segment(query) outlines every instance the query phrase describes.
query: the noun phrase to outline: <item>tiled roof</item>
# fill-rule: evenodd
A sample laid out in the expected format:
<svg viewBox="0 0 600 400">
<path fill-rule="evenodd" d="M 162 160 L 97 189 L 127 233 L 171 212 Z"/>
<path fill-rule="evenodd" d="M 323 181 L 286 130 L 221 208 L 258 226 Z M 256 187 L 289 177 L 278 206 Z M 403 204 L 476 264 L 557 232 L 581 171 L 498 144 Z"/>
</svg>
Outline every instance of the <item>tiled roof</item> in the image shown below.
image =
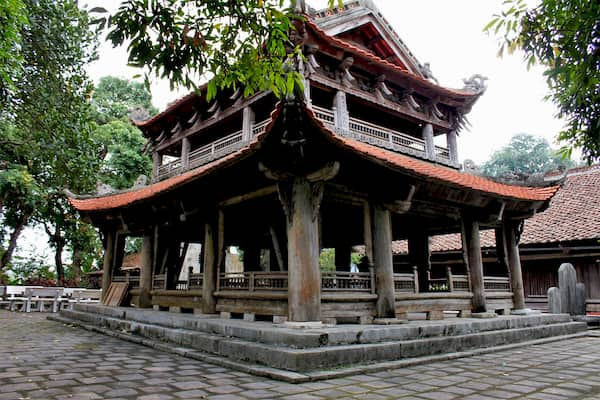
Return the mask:
<svg viewBox="0 0 600 400">
<path fill-rule="evenodd" d="M 494 182 L 481 177 L 460 172 L 453 169 L 393 152 L 335 134 L 316 118 L 311 110 L 304 108 L 305 112 L 310 116 L 315 124 L 321 127 L 321 131 L 330 138 L 332 142 L 373 161 L 381 163 L 392 169 L 418 177 L 435 180 L 442 183 L 469 190 L 473 190 L 501 197 L 533 201 L 544 201 L 550 199 L 558 188 L 557 186 L 538 188 L 514 186 Z M 254 152 L 264 137 L 269 134 L 274 121 L 281 114 L 282 104 L 281 102 L 272 114 L 272 120 L 263 133 L 259 134 L 245 147 L 231 154 L 205 165 L 176 176 L 139 189 L 101 197 L 93 197 L 85 199 L 71 198 L 70 202 L 77 209 L 83 212 L 115 209 L 148 199 L 181 186 L 186 183 L 209 173 L 216 169 L 235 162 Z"/>
<path fill-rule="evenodd" d="M 544 212 L 537 214 L 525 222 L 525 227 L 521 240 L 521 244 L 550 243 L 600 238 L 600 164 L 584 169 L 579 168 L 568 173 L 566 181 L 563 186 L 552 199 L 548 208 Z"/>
<path fill-rule="evenodd" d="M 530 245 L 592 239 L 600 239 L 600 201 L 597 200 L 600 193 L 600 164 L 590 167 L 580 167 L 570 170 L 565 183 L 555 194 L 546 210 L 525 221 L 524 231 L 521 236 L 520 245 Z M 462 248 L 460 234 L 446 234 L 431 237 L 430 248 L 432 252 L 454 251 Z M 481 230 L 480 235 L 481 248 L 487 248 L 495 247 L 495 237 L 494 230 Z M 393 254 L 404 254 L 408 252 L 407 242 L 403 240 L 393 242 Z M 550 177 L 557 173 L 549 173 Z"/>
<path fill-rule="evenodd" d="M 550 199 L 557 190 L 559 186 L 539 187 L 516 186 L 495 182 L 479 176 L 458 171 L 450 168 L 397 153 L 368 144 L 344 137 L 336 136 L 337 140 L 363 155 L 372 157 L 396 169 L 401 169 L 411 174 L 432 179 L 465 189 L 469 189 L 502 197 L 534 201 L 544 201 Z"/>
<path fill-rule="evenodd" d="M 327 43 L 335 47 L 337 47 L 345 51 L 365 58 L 388 69 L 400 74 L 409 79 L 420 83 L 424 86 L 445 94 L 447 95 L 458 96 L 465 98 L 471 98 L 478 97 L 481 93 L 472 91 L 456 89 L 452 89 L 440 86 L 422 77 L 408 71 L 407 69 L 383 59 L 372 52 L 358 47 L 347 41 L 336 37 L 330 36 L 324 31 L 313 21 L 308 17 L 306 23 L 319 37 Z"/>
<path fill-rule="evenodd" d="M 361 56 L 403 75 L 419 82 L 426 86 L 451 95 L 469 98 L 470 97 L 477 97 L 480 93 L 455 89 L 451 89 L 440 86 L 428 80 L 410 72 L 407 69 L 383 59 L 371 52 L 356 46 L 345 40 L 328 35 L 325 31 L 320 28 L 317 23 L 313 21 L 311 15 L 305 15 L 307 25 L 320 37 L 328 43 L 336 47 L 338 47 L 350 53 Z M 201 93 L 205 91 L 207 84 L 205 83 L 198 88 L 197 91 L 193 91 L 169 104 L 166 109 L 144 121 L 132 121 L 133 124 L 141 128 L 152 124 L 179 107 L 183 104 L 196 98 Z"/>
</svg>

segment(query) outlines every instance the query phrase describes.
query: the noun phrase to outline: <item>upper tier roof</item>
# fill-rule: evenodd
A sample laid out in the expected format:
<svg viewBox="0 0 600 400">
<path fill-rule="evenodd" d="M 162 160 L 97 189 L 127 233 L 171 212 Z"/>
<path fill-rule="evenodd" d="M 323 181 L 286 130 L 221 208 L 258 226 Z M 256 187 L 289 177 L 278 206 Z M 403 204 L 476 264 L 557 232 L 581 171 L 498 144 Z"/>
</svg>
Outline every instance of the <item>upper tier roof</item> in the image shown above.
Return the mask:
<svg viewBox="0 0 600 400">
<path fill-rule="evenodd" d="M 332 50 L 340 57 L 351 56 L 355 59 L 354 64 L 370 70 L 375 76 L 385 75 L 388 81 L 395 83 L 427 98 L 459 108 L 463 114 L 467 113 L 484 90 L 456 89 L 441 86 L 426 77 L 423 73 L 423 67 L 370 0 L 354 0 L 344 4 L 344 9 L 322 10 L 318 11 L 312 10 L 305 14 L 306 22 L 305 26 L 308 36 L 308 44 L 316 44 L 322 52 L 325 48 Z M 208 107 L 206 103 L 206 85 L 202 85 L 197 92 L 192 92 L 168 105 L 165 110 L 145 121 L 132 121 L 146 134 L 146 130 L 177 112 L 193 105 Z"/>
<path fill-rule="evenodd" d="M 315 23 L 328 35 L 346 41 L 371 52 L 375 55 L 419 76 L 423 77 L 421 70 L 422 66 L 371 0 L 354 0 L 345 3 L 343 8 L 309 10 L 309 18 Z"/>
</svg>

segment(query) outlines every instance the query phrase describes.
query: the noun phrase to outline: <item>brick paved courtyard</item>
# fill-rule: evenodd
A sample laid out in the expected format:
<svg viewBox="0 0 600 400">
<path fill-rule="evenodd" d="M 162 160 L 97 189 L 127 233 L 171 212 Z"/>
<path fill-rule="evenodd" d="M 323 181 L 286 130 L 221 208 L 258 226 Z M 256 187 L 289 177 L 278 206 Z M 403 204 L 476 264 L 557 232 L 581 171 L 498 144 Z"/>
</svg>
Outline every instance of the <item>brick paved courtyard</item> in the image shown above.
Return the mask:
<svg viewBox="0 0 600 400">
<path fill-rule="evenodd" d="M 0 399 L 219 399 L 224 400 L 273 398 L 280 399 L 483 399 L 600 399 L 600 337 L 591 337 L 522 348 L 509 351 L 339 379 L 294 385 L 254 376 L 152 349 L 46 320 L 46 314 L 21 314 L 0 310 Z"/>
</svg>

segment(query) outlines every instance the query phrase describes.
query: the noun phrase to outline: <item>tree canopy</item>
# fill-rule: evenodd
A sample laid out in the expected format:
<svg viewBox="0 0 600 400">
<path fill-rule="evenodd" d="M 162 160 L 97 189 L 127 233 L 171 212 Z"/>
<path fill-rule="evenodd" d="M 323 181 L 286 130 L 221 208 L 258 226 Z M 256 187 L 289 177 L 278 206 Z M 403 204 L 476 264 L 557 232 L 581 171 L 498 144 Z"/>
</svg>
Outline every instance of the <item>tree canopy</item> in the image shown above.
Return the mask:
<svg viewBox="0 0 600 400">
<path fill-rule="evenodd" d="M 482 165 L 481 170 L 482 174 L 489 177 L 513 180 L 524 180 L 530 175 L 542 173 L 555 169 L 561 166 L 568 167 L 573 164 L 570 160 L 564 159 L 554 150 L 550 146 L 547 140 L 528 134 L 515 134 L 505 147 L 493 153 L 490 159 Z"/>
<path fill-rule="evenodd" d="M 499 56 L 505 51 L 511 52 L 521 48 L 528 65 L 539 63 L 545 67 L 545 74 L 550 92 L 549 98 L 559 107 L 558 116 L 566 119 L 568 125 L 557 137 L 568 144 L 562 151 L 569 154 L 572 147 L 582 147 L 585 157 L 590 161 L 600 159 L 600 2 L 587 0 L 540 0 L 535 7 L 528 7 L 526 0 L 505 0 L 505 9 L 488 23 L 485 30 L 501 37 Z"/>
<path fill-rule="evenodd" d="M 301 86 L 302 76 L 286 67 L 287 60 L 300 52 L 290 35 L 296 30 L 296 22 L 301 19 L 297 11 L 304 7 L 304 0 L 257 0 L 235 1 L 209 0 L 173 0 L 166 2 L 148 2 L 144 0 L 130 0 L 122 2 L 118 11 L 109 17 L 105 17 L 106 10 L 100 7 L 91 9 L 101 15 L 96 21 L 100 28 L 110 26 L 108 37 L 115 46 L 128 42 L 129 63 L 134 66 L 145 68 L 147 81 L 152 74 L 169 80 L 172 86 L 184 86 L 188 88 L 196 88 L 201 80 L 209 78 L 208 97 L 213 97 L 218 89 L 244 86 L 245 96 L 260 90 L 272 90 L 278 97 L 292 91 Z M 332 7 L 336 0 L 329 0 Z"/>
</svg>

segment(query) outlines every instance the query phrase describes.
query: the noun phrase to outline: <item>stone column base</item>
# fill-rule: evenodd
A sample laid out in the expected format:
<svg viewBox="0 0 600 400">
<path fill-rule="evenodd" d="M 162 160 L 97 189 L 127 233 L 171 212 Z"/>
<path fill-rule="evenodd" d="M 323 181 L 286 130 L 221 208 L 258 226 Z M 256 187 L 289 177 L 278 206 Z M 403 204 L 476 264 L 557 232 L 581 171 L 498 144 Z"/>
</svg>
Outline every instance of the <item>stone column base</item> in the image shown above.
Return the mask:
<svg viewBox="0 0 600 400">
<path fill-rule="evenodd" d="M 516 309 L 511 311 L 510 314 L 511 315 L 516 315 L 520 316 L 533 315 L 540 314 L 542 313 L 538 310 L 534 310 L 527 308 L 523 309 Z"/>
<path fill-rule="evenodd" d="M 471 316 L 473 318 L 485 319 L 496 318 L 497 316 L 497 314 L 493 312 L 479 312 L 477 313 L 472 313 Z"/>
<path fill-rule="evenodd" d="M 303 321 L 299 322 L 295 321 L 286 321 L 281 324 L 282 326 L 286 328 L 297 329 L 313 329 L 320 328 L 324 327 L 324 324 L 320 321 Z"/>
</svg>

